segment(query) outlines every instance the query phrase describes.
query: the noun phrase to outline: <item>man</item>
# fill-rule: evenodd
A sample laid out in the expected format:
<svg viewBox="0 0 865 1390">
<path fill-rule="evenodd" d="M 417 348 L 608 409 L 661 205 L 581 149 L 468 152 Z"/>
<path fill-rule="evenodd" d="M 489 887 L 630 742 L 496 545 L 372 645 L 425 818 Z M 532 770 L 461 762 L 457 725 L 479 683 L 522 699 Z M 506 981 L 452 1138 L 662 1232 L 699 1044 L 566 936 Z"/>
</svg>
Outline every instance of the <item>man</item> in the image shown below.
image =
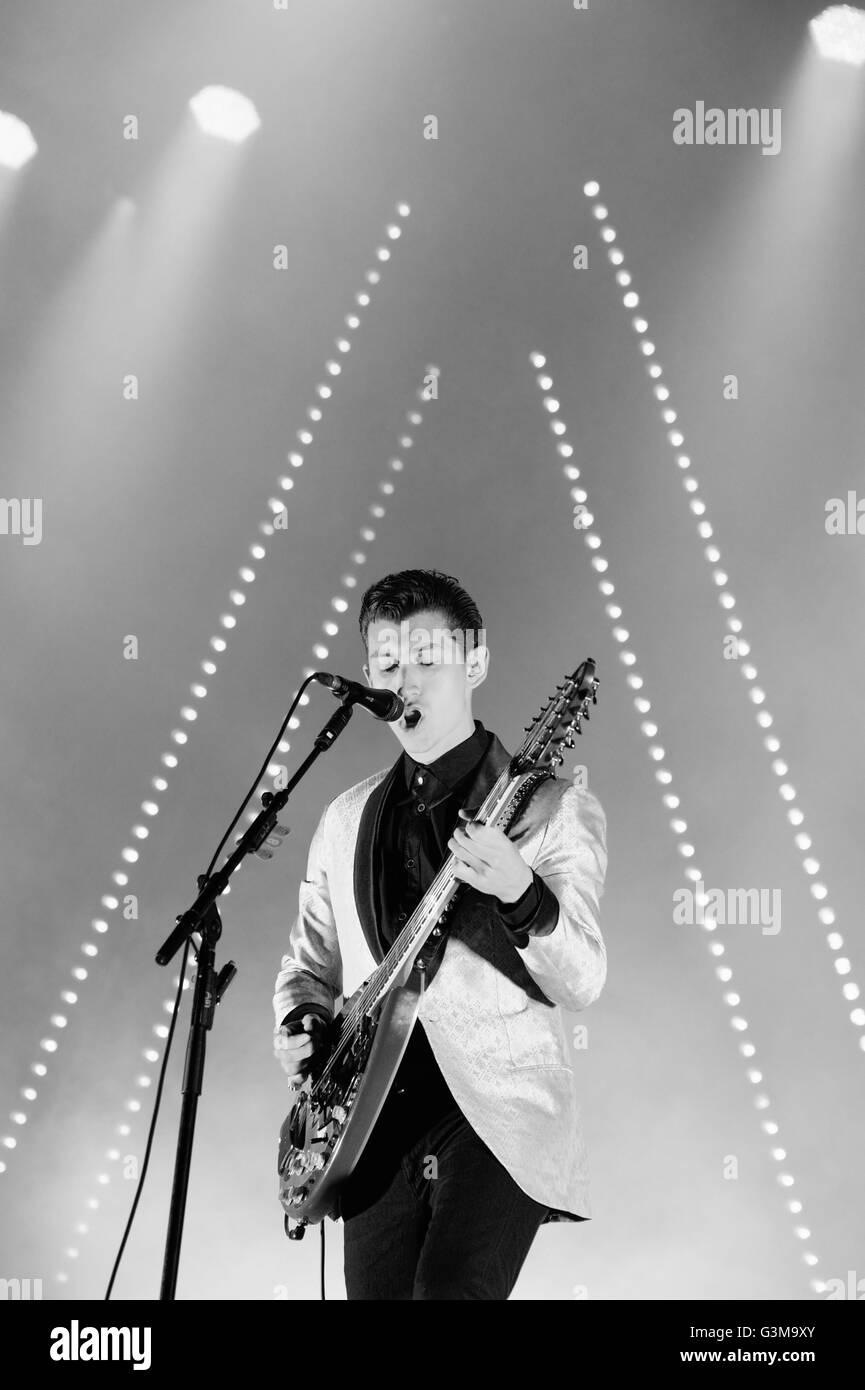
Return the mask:
<svg viewBox="0 0 865 1390">
<path fill-rule="evenodd" d="M 388 576 L 366 591 L 359 626 L 368 658 L 363 671 L 369 686 L 396 691 L 407 708 L 392 728 L 404 751 L 396 763 L 339 795 L 326 807 L 313 838 L 289 950 L 276 981 L 275 1053 L 294 1088 L 322 1058 L 325 1032 L 343 990 L 339 934 L 363 932 L 375 962 L 380 962 L 450 852 L 456 856 L 455 875 L 467 884 L 448 916 L 446 941 L 421 997 L 417 1022 L 379 1119 L 341 1197 L 348 1299 L 508 1299 L 539 1226 L 549 1220 L 588 1220 L 587 1173 L 566 1011 L 583 1010 L 599 996 L 606 977 L 606 955 L 597 917 L 607 864 L 605 815 L 596 797 L 564 777 L 541 781 L 506 833 L 471 821 L 511 754 L 472 714 L 472 696 L 488 674 L 489 654 L 478 608 L 454 578 L 436 571 L 410 570 Z M 285 1029 L 302 1018 L 304 1031 L 291 1036 Z"/>
</svg>

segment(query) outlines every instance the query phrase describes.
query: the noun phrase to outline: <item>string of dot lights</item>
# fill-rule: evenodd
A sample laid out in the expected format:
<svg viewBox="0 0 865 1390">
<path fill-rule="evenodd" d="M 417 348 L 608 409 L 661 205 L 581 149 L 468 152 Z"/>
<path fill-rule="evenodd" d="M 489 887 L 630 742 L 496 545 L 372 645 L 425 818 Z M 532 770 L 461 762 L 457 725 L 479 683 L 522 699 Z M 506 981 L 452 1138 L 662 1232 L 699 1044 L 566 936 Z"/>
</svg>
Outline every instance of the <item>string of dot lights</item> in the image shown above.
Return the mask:
<svg viewBox="0 0 865 1390">
<path fill-rule="evenodd" d="M 670 390 L 663 381 L 662 367 L 651 359 L 645 364 L 655 398 L 662 404 L 661 418 L 669 427 L 666 437 L 676 455 L 676 463 L 681 471 L 684 491 L 690 496 L 689 508 L 697 521 L 698 536 L 707 543 L 702 554 L 711 571 L 712 582 L 721 590 L 717 600 L 727 614 L 727 627 L 738 643 L 737 652 L 744 657 L 751 655 L 750 643 L 744 639 L 742 618 L 732 614 L 738 603 L 728 589 L 729 577 L 721 566 L 721 551 L 713 539 L 714 529 L 707 518 L 705 501 L 699 496 L 698 483 L 692 472 L 690 456 L 680 451 L 685 442 L 675 409 L 670 405 Z M 766 733 L 761 744 L 771 759 L 771 771 L 779 780 L 778 795 L 787 806 L 787 821 L 794 830 L 793 841 L 809 885 L 810 896 L 821 905 L 816 912 L 821 928 L 833 928 L 836 918 L 826 883 L 817 877 L 822 866 L 813 852 L 812 837 L 801 828 L 806 817 L 797 802 L 796 789 L 788 779 L 788 764 L 781 756 L 781 741 L 774 733 Z M 825 931 L 825 942 L 833 958 L 834 971 L 842 978 L 841 992 L 845 1003 L 854 1005 L 848 1012 L 849 1023 L 858 1031 L 859 1048 L 865 1054 L 865 1010 L 857 1002 L 861 996 L 860 986 L 851 978 L 853 967 L 849 956 L 840 954 L 845 945 L 843 936 L 835 930 Z M 624 292 L 622 299 L 625 309 L 638 309 L 641 300 L 632 287 L 633 278 L 624 266 L 624 255 L 616 244 L 617 232 L 608 223 L 608 208 L 598 201 L 592 209 L 610 264 L 616 268 L 615 279 Z M 748 697 L 757 708 L 755 716 L 759 729 L 770 730 L 775 720 L 766 705 L 766 693 L 757 682 L 758 672 L 753 662 L 736 663 L 748 687 Z M 656 346 L 649 337 L 649 325 L 642 312 L 631 319 L 644 358 L 654 359 Z M 585 183 L 583 191 L 588 200 L 597 198 L 601 190 L 595 180 Z"/>
<path fill-rule="evenodd" d="M 543 406 L 551 417 L 550 429 L 557 438 L 557 453 L 564 461 L 563 474 L 573 485 L 570 490 L 586 546 L 593 552 L 591 563 L 599 577 L 598 589 L 606 600 L 605 611 L 612 624 L 612 637 L 620 645 L 619 660 L 628 669 L 627 684 L 635 692 L 633 704 L 641 718 L 640 731 L 648 743 L 649 758 L 656 764 L 655 779 L 663 787 L 670 788 L 674 777 L 665 762 L 667 755 L 659 740 L 659 729 L 656 719 L 650 718 L 653 706 L 643 692 L 645 681 L 638 671 L 636 654 L 625 646 L 631 634 L 621 625 L 622 607 L 613 600 L 615 586 L 607 577 L 610 562 L 600 553 L 601 539 L 596 530 L 586 487 L 579 485 L 581 470 L 571 461 L 575 450 L 567 440 L 567 427 L 559 417 L 560 403 L 553 394 L 554 384 L 544 356 L 534 351 L 529 359 L 538 372 L 535 383 L 543 393 Z M 773 1142 L 768 1152 L 774 1164 L 785 1164 L 776 1181 L 784 1189 L 792 1188 L 796 1181 L 785 1162 L 788 1152 L 778 1144 L 779 1124 L 770 1114 L 771 1102 L 765 1090 L 763 1073 L 753 1064 L 757 1049 L 751 1040 L 740 1041 L 738 1051 L 746 1060 L 745 1075 L 751 1087 L 759 1088 L 753 1098 L 754 1108 L 762 1113 L 761 1129 Z M 746 1033 L 750 1026 L 742 1008 L 741 994 L 734 987 L 733 972 L 729 964 L 715 964 L 714 972 L 722 987 L 722 1001 L 731 1012 L 730 1025 L 735 1032 Z M 677 851 L 682 858 L 692 860 L 697 850 L 687 838 L 688 822 L 682 817 L 680 797 L 669 789 L 661 795 L 664 809 L 674 813 L 668 824 L 675 837 Z M 693 887 L 694 901 L 704 907 L 703 927 L 710 956 L 719 962 L 725 955 L 725 946 L 714 938 L 718 923 L 708 905 L 708 894 Z M 799 1198 L 788 1198 L 785 1209 L 793 1220 L 793 1233 L 798 1241 L 810 1241 L 812 1231 L 802 1223 L 803 1204 Z M 683 874 L 692 886 L 704 882 L 702 870 L 689 863 Z M 809 1268 L 817 1265 L 820 1259 L 809 1247 L 802 1252 L 802 1260 Z M 823 1292 L 822 1280 L 811 1279 L 810 1286 L 815 1292 Z"/>
<path fill-rule="evenodd" d="M 340 614 L 348 610 L 349 602 L 344 591 L 331 596 L 328 611 Z M 342 590 L 350 593 L 357 588 L 358 576 L 347 566 L 340 580 Z M 395 483 L 390 476 L 385 476 L 377 483 L 377 492 L 386 499 L 394 495 Z M 364 524 L 358 531 L 359 539 L 367 545 L 374 544 L 378 534 L 372 525 Z M 372 519 L 379 522 L 387 515 L 385 502 L 376 501 L 367 508 Z M 134 1091 L 124 1102 L 124 1110 L 133 1115 L 141 1111 L 141 1103 Z M 389 474 L 400 475 L 405 469 L 404 459 L 397 454 L 388 461 Z M 358 569 L 367 563 L 368 556 L 365 550 L 356 549 L 351 554 L 349 563 Z M 315 642 L 311 654 L 319 661 L 326 660 L 330 654 L 330 648 L 323 642 Z M 339 623 L 330 616 L 321 624 L 326 637 L 335 637 L 339 631 Z M 424 415 L 414 408 L 406 414 L 406 423 L 414 429 L 421 425 Z M 119 1166 L 123 1158 L 119 1149 L 113 1146 L 104 1153 L 109 1165 Z M 413 448 L 414 436 L 404 432 L 398 439 L 400 453 Z M 143 1049 L 142 1056 L 150 1063 L 159 1062 L 160 1054 L 152 1044 Z M 111 1183 L 111 1169 L 104 1167 L 96 1178 L 96 1185 L 103 1188 Z M 170 1028 L 160 1021 L 151 1026 L 156 1039 L 165 1040 Z M 115 1133 L 120 1138 L 126 1138 L 132 1133 L 128 1119 L 116 1124 Z M 89 1235 L 90 1225 L 86 1219 L 80 1219 L 74 1225 L 75 1236 Z M 136 1088 L 148 1088 L 152 1083 L 151 1075 L 142 1073 L 134 1079 Z M 99 1210 L 100 1198 L 94 1193 L 85 1200 L 87 1212 Z M 68 1261 L 77 1259 L 80 1252 L 78 1244 L 70 1244 L 63 1252 Z M 433 364 L 425 367 L 424 380 L 439 376 L 441 370 Z M 183 981 L 183 991 L 189 989 L 194 970 L 194 960 L 188 963 L 188 974 Z M 53 1277 L 61 1285 L 68 1283 L 69 1272 L 62 1268 Z M 275 763 L 266 769 L 266 776 L 276 779 L 283 770 Z M 163 1001 L 162 1009 L 170 1015 L 174 1007 L 174 996 Z M 287 753 L 291 747 L 290 740 L 283 740 L 277 745 L 280 752 Z M 292 715 L 288 727 L 293 730 L 300 728 L 300 718 Z M 259 812 L 251 808 L 246 814 L 246 819 L 251 822 Z M 303 669 L 304 679 L 312 673 L 317 667 L 308 666 Z M 304 706 L 310 702 L 305 692 L 297 703 Z M 180 978 L 178 974 L 172 981 L 176 992 Z M 419 399 L 425 399 L 423 387 L 417 392 Z M 261 791 L 264 784 L 263 778 L 256 791 Z"/>
<path fill-rule="evenodd" d="M 79 1002 L 78 986 L 87 981 L 92 966 L 76 964 L 69 971 L 76 987 L 61 990 L 60 1002 L 63 1007 L 50 1015 L 50 1028 L 39 1041 L 40 1057 L 30 1064 L 32 1077 L 42 1079 L 48 1072 L 48 1059 L 58 1052 L 60 1036 L 69 1023 L 68 1011 Z M 369 287 L 355 293 L 355 308 L 344 318 L 344 329 L 334 341 L 337 355 L 325 362 L 325 376 L 334 380 L 343 373 L 339 357 L 351 352 L 351 335 L 359 330 L 362 320 L 357 310 L 367 308 L 372 303 Z M 91 919 L 91 933 L 97 938 L 109 932 L 111 914 L 115 914 L 121 903 L 115 889 L 126 888 L 130 880 L 126 867 L 120 867 L 111 874 L 112 888 L 99 899 L 104 914 Z M 207 697 L 208 687 L 197 679 L 190 687 L 191 702 L 182 706 L 178 725 L 169 736 L 174 747 L 181 750 L 189 741 L 185 725 L 193 725 L 199 715 L 195 702 Z M 229 633 L 238 625 L 234 610 L 244 607 L 246 594 L 241 586 L 229 591 L 229 608 L 219 616 L 220 631 L 209 639 L 212 653 L 224 653 L 228 639 L 221 633 Z M 32 1082 L 19 1089 L 23 1104 L 8 1113 L 12 1127 L 20 1129 L 28 1122 L 29 1110 L 38 1098 L 38 1089 Z M 144 819 L 131 827 L 130 842 L 119 853 L 125 866 L 138 864 L 141 852 L 134 845 L 147 840 L 150 832 Z M 315 386 L 315 399 L 306 410 L 307 420 L 313 425 L 323 419 L 323 404 L 331 400 L 334 388 L 324 379 Z M 162 771 L 151 779 L 152 791 L 165 794 L 169 784 L 165 773 L 178 768 L 179 754 L 169 749 L 161 754 Z M 386 225 L 386 240 L 393 242 L 402 236 L 401 224 L 410 214 L 409 204 L 400 201 L 395 208 L 396 220 Z M 296 432 L 297 445 L 307 449 L 314 441 L 314 432 L 307 424 Z M 86 939 L 79 950 L 89 962 L 100 954 L 96 939 Z M 150 796 L 140 804 L 143 816 L 149 819 L 159 814 L 160 804 Z M 247 563 L 237 571 L 240 584 L 247 587 L 255 581 L 256 571 Z M 286 455 L 290 467 L 296 470 L 304 465 L 304 453 L 297 446 Z M 11 1151 L 19 1147 L 14 1131 L 0 1136 L 0 1150 Z M 268 552 L 260 540 L 248 547 L 253 561 L 262 562 Z M 284 498 L 275 495 L 268 500 L 269 512 L 275 516 L 285 511 Z M 380 244 L 374 253 L 378 262 L 387 264 L 393 254 L 387 244 Z M 200 662 L 202 673 L 212 678 L 218 668 L 211 655 Z M 380 283 L 381 272 L 374 267 L 365 273 L 365 286 L 374 287 Z M 294 489 L 294 478 L 288 473 L 279 478 L 279 487 L 284 494 Z M 269 519 L 259 522 L 258 532 L 266 538 L 274 535 L 274 523 Z M 0 1175 L 8 1169 L 5 1159 L 0 1156 Z M 304 693 L 300 703 L 306 703 L 309 697 Z"/>
</svg>

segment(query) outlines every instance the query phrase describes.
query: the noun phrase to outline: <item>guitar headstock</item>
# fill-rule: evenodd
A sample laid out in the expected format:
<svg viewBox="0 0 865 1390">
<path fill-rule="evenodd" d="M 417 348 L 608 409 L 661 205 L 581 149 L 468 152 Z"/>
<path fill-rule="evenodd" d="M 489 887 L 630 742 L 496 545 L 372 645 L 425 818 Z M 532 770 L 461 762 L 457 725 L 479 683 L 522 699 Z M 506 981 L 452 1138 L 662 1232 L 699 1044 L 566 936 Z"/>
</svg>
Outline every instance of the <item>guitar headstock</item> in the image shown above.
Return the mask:
<svg viewBox="0 0 865 1390">
<path fill-rule="evenodd" d="M 527 736 L 518 752 L 512 760 L 512 769 L 517 775 L 539 766 L 550 766 L 554 769 L 564 761 L 563 748 L 573 748 L 576 735 L 582 735 L 581 721 L 590 719 L 589 706 L 598 702 L 596 692 L 599 684 L 594 660 L 588 658 L 557 688 L 556 692 L 541 709 L 531 725 L 526 726 Z"/>
</svg>

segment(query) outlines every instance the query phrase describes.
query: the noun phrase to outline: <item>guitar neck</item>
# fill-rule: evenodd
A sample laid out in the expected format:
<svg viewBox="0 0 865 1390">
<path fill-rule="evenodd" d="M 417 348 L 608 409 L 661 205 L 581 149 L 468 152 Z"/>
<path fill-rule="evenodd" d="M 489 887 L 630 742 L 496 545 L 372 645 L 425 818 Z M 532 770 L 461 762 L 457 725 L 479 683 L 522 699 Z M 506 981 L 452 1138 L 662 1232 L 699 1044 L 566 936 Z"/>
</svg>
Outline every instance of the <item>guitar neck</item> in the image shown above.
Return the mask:
<svg viewBox="0 0 865 1390">
<path fill-rule="evenodd" d="M 371 976 L 357 1005 L 364 1012 L 374 1007 L 403 973 L 407 971 L 463 885 L 463 881 L 455 877 L 454 872 L 457 861 L 453 853 L 449 853 L 421 901 L 391 946 L 387 954 Z M 496 823 L 505 817 L 513 802 L 516 794 L 527 781 L 525 775 L 513 774 L 508 766 L 501 774 L 478 810 L 477 817 L 480 821 Z M 542 776 L 550 775 L 545 769 Z"/>
</svg>

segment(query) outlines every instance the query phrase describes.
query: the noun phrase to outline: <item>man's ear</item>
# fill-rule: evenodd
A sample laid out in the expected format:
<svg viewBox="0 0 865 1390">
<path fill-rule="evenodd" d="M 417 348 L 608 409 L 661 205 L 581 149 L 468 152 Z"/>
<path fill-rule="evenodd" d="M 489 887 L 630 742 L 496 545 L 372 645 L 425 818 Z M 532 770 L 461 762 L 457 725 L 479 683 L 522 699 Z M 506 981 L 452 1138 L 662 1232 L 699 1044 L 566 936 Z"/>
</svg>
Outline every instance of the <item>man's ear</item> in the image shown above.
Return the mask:
<svg viewBox="0 0 865 1390">
<path fill-rule="evenodd" d="M 370 670 L 368 664 L 363 664 L 362 670 L 368 685 L 372 684 L 370 676 Z"/>
<path fill-rule="evenodd" d="M 472 689 L 480 685 L 487 677 L 489 665 L 489 648 L 483 645 L 478 645 L 469 652 L 466 658 L 466 673 L 467 679 Z"/>
</svg>

